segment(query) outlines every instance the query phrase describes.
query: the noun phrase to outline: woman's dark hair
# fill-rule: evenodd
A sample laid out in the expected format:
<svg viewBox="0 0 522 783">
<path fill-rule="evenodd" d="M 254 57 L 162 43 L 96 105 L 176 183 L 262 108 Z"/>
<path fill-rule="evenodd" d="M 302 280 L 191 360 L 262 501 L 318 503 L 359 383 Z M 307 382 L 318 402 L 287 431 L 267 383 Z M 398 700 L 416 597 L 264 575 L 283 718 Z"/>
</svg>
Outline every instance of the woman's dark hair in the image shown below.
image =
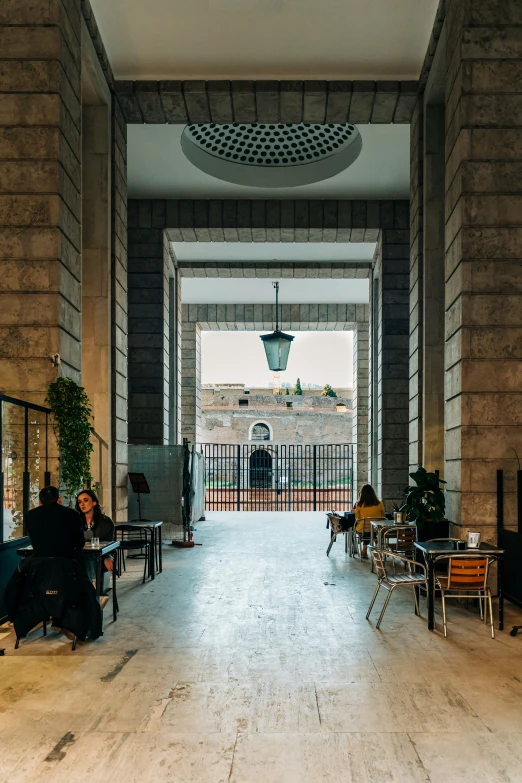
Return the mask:
<svg viewBox="0 0 522 783">
<path fill-rule="evenodd" d="M 362 486 L 357 504 L 359 507 L 363 506 L 367 507 L 379 505 L 380 502 L 373 488 L 370 484 L 366 484 Z"/>
<path fill-rule="evenodd" d="M 78 494 L 76 500 L 76 509 L 80 514 L 84 528 L 86 527 L 85 519 L 85 515 L 80 509 L 78 499 L 83 494 L 87 494 L 96 504 L 93 509 L 93 524 L 97 523 L 102 517 L 102 512 L 98 498 L 96 494 L 93 490 L 89 489 L 82 489 Z"/>
</svg>

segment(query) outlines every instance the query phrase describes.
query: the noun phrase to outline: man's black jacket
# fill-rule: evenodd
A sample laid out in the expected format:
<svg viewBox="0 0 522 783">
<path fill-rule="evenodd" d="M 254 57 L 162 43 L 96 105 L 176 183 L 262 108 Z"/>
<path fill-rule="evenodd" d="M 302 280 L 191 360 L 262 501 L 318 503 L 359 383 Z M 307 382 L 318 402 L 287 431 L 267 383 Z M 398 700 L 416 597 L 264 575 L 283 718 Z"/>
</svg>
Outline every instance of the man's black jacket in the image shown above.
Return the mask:
<svg viewBox="0 0 522 783">
<path fill-rule="evenodd" d="M 18 565 L 7 586 L 5 594 L 5 601 L 9 620 L 13 623 L 17 638 L 24 638 L 30 630 L 44 620 L 52 618 L 56 625 L 72 632 L 82 641 L 88 636 L 92 639 L 98 638 L 102 633 L 102 613 L 93 585 L 87 577 L 83 563 L 70 558 L 52 557 L 37 557 L 33 555 L 26 558 Z"/>
<path fill-rule="evenodd" d="M 29 511 L 26 517 L 26 525 L 27 533 L 30 537 L 35 557 L 73 557 L 76 552 L 83 548 L 85 542 L 80 515 L 74 509 L 63 506 L 56 502 L 40 506 Z"/>
</svg>

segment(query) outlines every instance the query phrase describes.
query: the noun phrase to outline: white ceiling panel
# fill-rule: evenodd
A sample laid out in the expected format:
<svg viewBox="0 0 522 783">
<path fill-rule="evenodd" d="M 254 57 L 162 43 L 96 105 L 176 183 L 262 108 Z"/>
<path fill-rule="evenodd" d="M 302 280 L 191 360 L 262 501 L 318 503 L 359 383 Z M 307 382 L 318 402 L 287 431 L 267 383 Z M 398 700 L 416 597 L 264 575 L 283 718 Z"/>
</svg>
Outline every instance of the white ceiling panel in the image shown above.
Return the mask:
<svg viewBox="0 0 522 783">
<path fill-rule="evenodd" d="M 409 198 L 410 125 L 359 125 L 363 144 L 360 156 L 348 169 L 333 177 L 313 184 L 287 188 L 261 188 L 227 183 L 200 171 L 184 156 L 180 141 L 184 126 L 172 125 L 128 125 L 128 193 L 130 198 L 277 198 L 304 199 L 311 198 L 348 199 Z"/>
<path fill-rule="evenodd" d="M 275 304 L 275 293 L 272 284 L 277 279 L 240 279 L 182 278 L 182 303 L 227 304 L 233 303 L 248 304 Z M 354 280 L 284 279 L 280 281 L 279 302 L 287 304 L 318 303 L 367 303 L 369 299 L 369 279 Z"/>
<path fill-rule="evenodd" d="M 418 77 L 427 48 L 439 0 L 175 0 L 90 0 L 117 79 L 414 79 Z"/>
<path fill-rule="evenodd" d="M 292 262 L 371 262 L 375 252 L 376 243 L 280 243 L 262 242 L 256 243 L 182 242 L 171 243 L 174 254 L 178 261 L 217 262 L 269 262 L 273 261 Z"/>
</svg>

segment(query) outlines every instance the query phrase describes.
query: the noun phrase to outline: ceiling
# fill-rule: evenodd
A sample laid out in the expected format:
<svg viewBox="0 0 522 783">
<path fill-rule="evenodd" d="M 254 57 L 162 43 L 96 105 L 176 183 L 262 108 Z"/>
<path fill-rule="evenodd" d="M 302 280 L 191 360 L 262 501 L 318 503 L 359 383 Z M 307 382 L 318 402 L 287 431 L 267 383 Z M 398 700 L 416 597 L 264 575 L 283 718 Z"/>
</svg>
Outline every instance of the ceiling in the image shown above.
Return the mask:
<svg viewBox="0 0 522 783">
<path fill-rule="evenodd" d="M 116 79 L 414 79 L 418 77 L 427 48 L 439 0 L 175 0 L 109 0 L 90 0 Z"/>
<path fill-rule="evenodd" d="M 177 261 L 202 262 L 304 262 L 371 262 L 375 252 L 376 243 L 319 243 L 307 242 L 303 243 L 271 242 L 246 243 L 224 242 L 172 242 L 172 248 Z"/>
<path fill-rule="evenodd" d="M 249 304 L 275 304 L 275 294 L 272 284 L 276 278 L 256 279 L 240 279 L 186 278 L 182 277 L 182 303 L 228 304 L 232 303 Z M 281 279 L 280 283 L 279 302 L 287 304 L 320 303 L 367 303 L 369 299 L 369 279 L 342 280 L 302 279 Z"/>
<path fill-rule="evenodd" d="M 289 198 L 295 199 L 326 198 L 330 199 L 353 198 L 364 199 L 409 198 L 410 125 L 363 125 L 359 126 L 363 144 L 360 156 L 348 169 L 333 177 L 313 184 L 287 188 L 261 188 L 227 183 L 199 170 L 184 156 L 180 141 L 184 126 L 178 125 L 128 125 L 128 193 L 130 198 Z"/>
</svg>

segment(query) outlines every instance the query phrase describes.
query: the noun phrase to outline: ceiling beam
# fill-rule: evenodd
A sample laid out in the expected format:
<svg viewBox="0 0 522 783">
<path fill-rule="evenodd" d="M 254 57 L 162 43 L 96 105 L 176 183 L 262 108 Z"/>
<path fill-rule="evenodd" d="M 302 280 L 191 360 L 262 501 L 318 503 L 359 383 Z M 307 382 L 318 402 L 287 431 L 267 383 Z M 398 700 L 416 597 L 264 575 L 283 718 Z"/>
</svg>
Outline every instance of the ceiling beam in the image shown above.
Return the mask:
<svg viewBox="0 0 522 783">
<path fill-rule="evenodd" d="M 176 265 L 182 277 L 201 278 L 245 278 L 250 279 L 254 278 L 311 279 L 363 279 L 368 278 L 371 267 L 371 262 L 292 262 L 281 260 L 270 262 L 201 262 L 178 261 Z"/>
<path fill-rule="evenodd" d="M 143 237 L 151 230 L 165 230 L 171 242 L 376 242 L 381 230 L 409 231 L 409 200 L 403 200 L 238 200 L 228 199 L 198 200 L 130 199 L 128 203 L 128 225 L 130 241 L 147 242 Z"/>
<path fill-rule="evenodd" d="M 417 81 L 213 81 L 193 80 L 189 81 L 115 81 L 115 90 L 127 124 L 132 124 L 243 123 L 297 123 L 324 124 L 328 123 L 379 124 L 410 124 L 419 86 Z"/>
</svg>

